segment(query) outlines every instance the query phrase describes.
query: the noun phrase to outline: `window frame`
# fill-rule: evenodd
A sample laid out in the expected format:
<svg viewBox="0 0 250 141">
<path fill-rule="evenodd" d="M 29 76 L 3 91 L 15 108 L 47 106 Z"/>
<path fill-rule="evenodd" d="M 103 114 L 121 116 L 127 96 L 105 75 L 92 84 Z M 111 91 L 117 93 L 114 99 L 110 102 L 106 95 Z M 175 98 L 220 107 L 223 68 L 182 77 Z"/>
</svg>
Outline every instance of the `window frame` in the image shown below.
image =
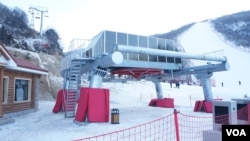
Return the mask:
<svg viewBox="0 0 250 141">
<path fill-rule="evenodd" d="M 9 77 L 8 76 L 4 76 L 3 79 L 3 88 L 2 86 L 3 90 L 2 97 L 3 95 L 2 100 L 2 104 L 7 104 L 8 99 L 8 95 L 9 81 Z"/>
<path fill-rule="evenodd" d="M 26 102 L 30 102 L 31 100 L 31 93 L 32 79 L 25 78 L 19 77 L 15 77 L 14 80 L 14 91 L 13 96 L 14 94 L 14 100 L 13 98 L 14 103 Z M 28 82 L 28 93 L 27 100 L 18 100 L 20 101 L 16 100 L 16 80 L 27 80 Z"/>
</svg>

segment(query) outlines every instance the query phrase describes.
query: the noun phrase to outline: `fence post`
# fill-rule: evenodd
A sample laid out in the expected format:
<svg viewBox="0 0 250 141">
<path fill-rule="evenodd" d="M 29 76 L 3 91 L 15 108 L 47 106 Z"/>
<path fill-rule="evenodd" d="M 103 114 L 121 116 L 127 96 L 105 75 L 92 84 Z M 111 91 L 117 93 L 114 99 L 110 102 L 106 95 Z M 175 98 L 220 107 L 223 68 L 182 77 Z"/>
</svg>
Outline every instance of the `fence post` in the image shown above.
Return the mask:
<svg viewBox="0 0 250 141">
<path fill-rule="evenodd" d="M 178 119 L 178 115 L 176 114 L 180 113 L 175 109 L 174 110 L 174 115 L 175 129 L 176 137 L 176 141 L 180 141 L 179 132 L 179 128 Z"/>
</svg>

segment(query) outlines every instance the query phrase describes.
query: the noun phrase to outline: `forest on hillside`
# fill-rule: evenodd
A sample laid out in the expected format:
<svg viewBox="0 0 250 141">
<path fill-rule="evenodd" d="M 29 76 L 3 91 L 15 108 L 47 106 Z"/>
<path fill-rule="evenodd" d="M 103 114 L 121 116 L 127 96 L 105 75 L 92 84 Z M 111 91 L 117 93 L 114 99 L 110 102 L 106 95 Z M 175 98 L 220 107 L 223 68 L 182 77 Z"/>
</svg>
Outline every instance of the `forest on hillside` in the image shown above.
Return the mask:
<svg viewBox="0 0 250 141">
<path fill-rule="evenodd" d="M 225 40 L 229 41 L 233 43 L 237 46 L 246 48 L 250 48 L 250 15 L 250 11 L 242 11 L 244 12 L 234 13 L 236 14 L 227 15 L 210 20 L 205 20 L 210 22 L 218 33 L 222 34 L 225 39 Z M 167 33 L 162 34 L 158 34 L 154 35 L 154 36 L 162 38 L 177 40 L 178 36 L 179 36 L 193 26 L 196 23 L 190 23 L 179 28 L 171 31 Z"/>
<path fill-rule="evenodd" d="M 21 9 L 17 7 L 13 8 L 12 9 L 0 3 L 0 42 L 1 42 L 7 46 L 15 47 L 16 48 L 20 48 L 31 51 L 40 52 L 45 52 L 49 54 L 53 55 L 56 53 L 60 55 L 64 55 L 63 54 L 62 48 L 58 42 L 60 38 L 55 29 L 48 29 L 42 33 L 42 34 L 37 31 L 36 31 L 29 26 L 29 20 L 27 14 Z"/>
<path fill-rule="evenodd" d="M 233 42 L 236 46 L 241 46 L 247 48 L 249 48 L 250 46 L 250 15 L 250 11 L 245 11 L 243 12 L 237 13 L 230 15 L 223 16 L 218 18 L 211 21 L 215 29 L 224 36 L 226 40 Z"/>
</svg>

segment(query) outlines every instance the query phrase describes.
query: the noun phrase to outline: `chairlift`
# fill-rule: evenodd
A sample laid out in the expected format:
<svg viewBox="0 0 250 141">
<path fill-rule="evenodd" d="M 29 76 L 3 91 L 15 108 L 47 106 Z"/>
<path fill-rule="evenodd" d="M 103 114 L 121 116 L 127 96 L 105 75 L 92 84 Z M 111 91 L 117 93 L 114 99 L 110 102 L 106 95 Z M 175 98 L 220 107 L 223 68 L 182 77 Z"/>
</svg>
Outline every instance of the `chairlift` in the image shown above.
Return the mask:
<svg viewBox="0 0 250 141">
<path fill-rule="evenodd" d="M 27 11 L 33 15 L 34 14 L 33 10 L 31 10 Z"/>
<path fill-rule="evenodd" d="M 39 13 L 36 13 L 36 14 L 35 18 L 38 19 L 40 19 L 40 17 Z"/>
</svg>

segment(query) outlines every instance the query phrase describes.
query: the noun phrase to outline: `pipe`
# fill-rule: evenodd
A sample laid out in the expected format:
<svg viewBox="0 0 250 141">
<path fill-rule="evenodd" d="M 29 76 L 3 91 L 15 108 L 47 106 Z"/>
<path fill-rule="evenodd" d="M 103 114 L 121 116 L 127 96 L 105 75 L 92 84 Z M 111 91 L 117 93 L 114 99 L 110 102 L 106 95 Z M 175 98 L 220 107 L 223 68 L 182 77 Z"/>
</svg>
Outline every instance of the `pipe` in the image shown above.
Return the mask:
<svg viewBox="0 0 250 141">
<path fill-rule="evenodd" d="M 125 52 L 130 53 L 135 53 L 144 54 L 153 55 L 162 56 L 175 57 L 191 59 L 204 60 L 212 61 L 223 62 L 227 62 L 227 58 L 225 57 L 219 57 L 211 56 L 200 54 L 190 54 L 182 52 L 178 52 L 165 50 L 155 49 L 150 48 L 146 48 L 134 46 L 117 45 L 116 48 L 117 51 Z"/>
<path fill-rule="evenodd" d="M 91 78 L 89 86 L 91 88 L 101 88 L 101 87 L 103 80 L 104 75 L 105 77 L 106 72 L 99 71 L 97 70 L 94 75 L 91 76 Z"/>
<path fill-rule="evenodd" d="M 158 100 L 159 99 L 163 99 L 163 93 L 161 83 L 158 81 L 153 81 L 155 85 L 155 88 Z"/>
<path fill-rule="evenodd" d="M 83 65 L 83 67 L 81 69 L 82 72 L 86 72 L 91 71 L 97 67 L 106 68 L 110 66 L 117 65 L 123 62 L 123 56 L 121 52 L 116 51 L 110 54 L 106 55 L 105 55 L 95 59 L 96 60 L 88 61 L 87 62 L 87 63 Z"/>
<path fill-rule="evenodd" d="M 97 64 L 101 67 L 105 68 L 110 66 L 119 64 L 123 62 L 123 56 L 121 52 L 116 51 L 114 52 L 113 53 L 102 57 L 102 59 L 98 59 L 96 63 Z"/>
<path fill-rule="evenodd" d="M 199 73 L 201 74 L 197 74 L 196 77 L 201 80 L 203 89 L 204 97 L 206 101 L 211 101 L 213 100 L 213 96 L 211 86 L 211 76 L 214 74 L 210 73 Z"/>
</svg>

